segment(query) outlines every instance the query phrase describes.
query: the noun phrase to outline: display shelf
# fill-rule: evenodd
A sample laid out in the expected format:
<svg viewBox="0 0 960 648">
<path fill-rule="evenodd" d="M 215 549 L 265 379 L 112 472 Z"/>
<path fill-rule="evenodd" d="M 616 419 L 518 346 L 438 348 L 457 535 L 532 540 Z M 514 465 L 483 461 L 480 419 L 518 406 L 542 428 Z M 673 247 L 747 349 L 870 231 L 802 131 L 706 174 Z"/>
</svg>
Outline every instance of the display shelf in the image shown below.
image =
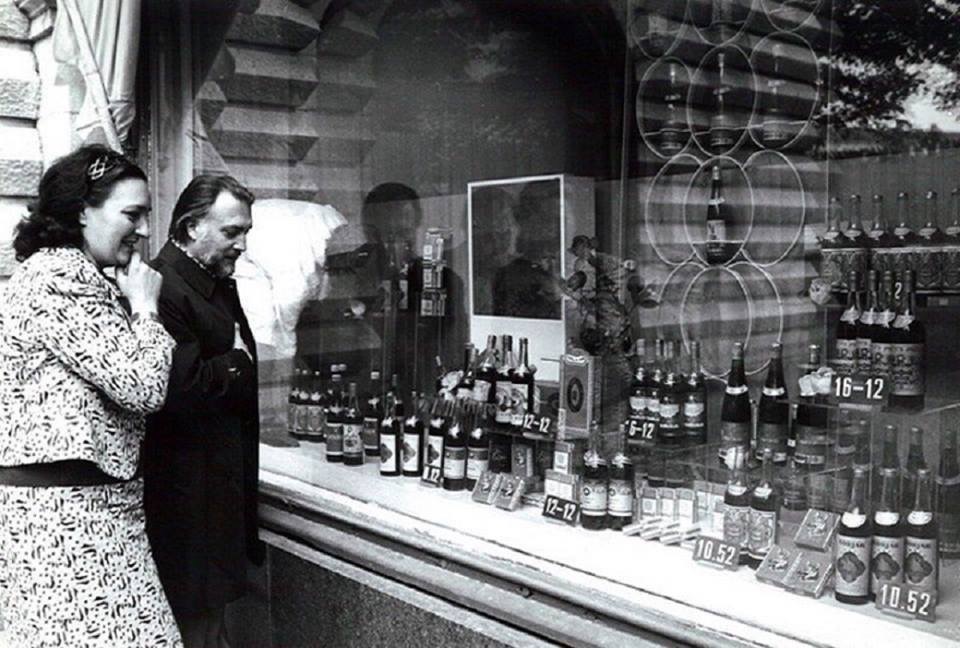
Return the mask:
<svg viewBox="0 0 960 648">
<path fill-rule="evenodd" d="M 752 571 L 744 567 L 735 572 L 721 572 L 694 563 L 688 550 L 636 539 L 610 530 L 596 532 L 550 523 L 532 506 L 511 513 L 472 502 L 467 492 L 454 493 L 422 486 L 417 479 L 380 478 L 374 463 L 354 468 L 324 462 L 322 444 L 297 448 L 261 447 L 261 482 L 264 489 L 296 493 L 302 503 L 362 521 L 386 534 L 431 548 L 446 559 L 474 562 L 489 558 L 520 573 L 531 570 L 568 598 L 616 607 L 621 615 L 659 614 L 665 629 L 675 623 L 677 632 L 697 626 L 708 640 L 770 646 L 813 644 L 823 646 L 955 646 L 960 639 L 960 561 L 942 562 L 941 595 L 936 625 L 890 617 L 868 606 L 854 608 L 837 604 L 829 593 L 815 601 L 756 581 Z"/>
</svg>

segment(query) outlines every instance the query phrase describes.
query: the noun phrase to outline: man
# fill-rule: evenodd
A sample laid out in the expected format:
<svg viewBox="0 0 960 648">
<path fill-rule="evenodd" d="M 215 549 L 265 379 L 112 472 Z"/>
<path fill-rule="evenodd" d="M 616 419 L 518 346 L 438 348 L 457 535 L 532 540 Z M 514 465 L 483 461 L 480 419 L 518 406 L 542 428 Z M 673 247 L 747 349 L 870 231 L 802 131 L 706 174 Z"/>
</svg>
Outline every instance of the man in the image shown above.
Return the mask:
<svg viewBox="0 0 960 648">
<path fill-rule="evenodd" d="M 243 595 L 247 561 L 262 562 L 263 546 L 257 539 L 258 408 L 255 342 L 243 312 L 232 275 L 237 258 L 244 250 L 251 225 L 252 193 L 229 176 L 200 175 L 182 193 L 173 211 L 168 240 L 152 264 L 165 278 L 159 302 L 160 319 L 178 344 L 174 354 L 165 408 L 149 419 L 143 455 L 147 531 L 160 576 L 187 648 L 208 648 L 228 646 L 223 626 L 225 604 Z"/>
</svg>

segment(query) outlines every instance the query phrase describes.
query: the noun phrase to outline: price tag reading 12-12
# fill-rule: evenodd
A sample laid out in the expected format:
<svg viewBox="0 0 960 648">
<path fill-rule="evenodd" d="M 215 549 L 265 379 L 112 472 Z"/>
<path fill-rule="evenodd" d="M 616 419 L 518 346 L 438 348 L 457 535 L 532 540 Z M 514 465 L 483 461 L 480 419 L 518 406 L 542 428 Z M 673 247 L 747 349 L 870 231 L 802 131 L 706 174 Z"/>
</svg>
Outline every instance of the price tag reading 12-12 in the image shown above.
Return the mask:
<svg viewBox="0 0 960 648">
<path fill-rule="evenodd" d="M 859 374 L 845 375 L 835 374 L 832 387 L 832 395 L 839 402 L 846 402 L 870 404 L 881 404 L 887 396 L 888 387 L 886 378 L 879 376 L 874 376 Z"/>
<path fill-rule="evenodd" d="M 735 570 L 739 567 L 740 547 L 717 538 L 702 535 L 697 537 L 693 551 L 693 560 L 712 566 L 731 570 Z"/>
<path fill-rule="evenodd" d="M 546 517 L 560 521 L 570 525 L 575 525 L 577 520 L 580 507 L 578 503 L 568 500 L 563 499 L 553 495 L 547 495 L 545 499 L 542 514 Z"/>
<path fill-rule="evenodd" d="M 936 594 L 929 591 L 917 590 L 898 584 L 885 583 L 880 586 L 880 591 L 876 597 L 876 607 L 883 612 L 901 616 L 909 616 L 931 622 L 935 622 Z"/>
</svg>

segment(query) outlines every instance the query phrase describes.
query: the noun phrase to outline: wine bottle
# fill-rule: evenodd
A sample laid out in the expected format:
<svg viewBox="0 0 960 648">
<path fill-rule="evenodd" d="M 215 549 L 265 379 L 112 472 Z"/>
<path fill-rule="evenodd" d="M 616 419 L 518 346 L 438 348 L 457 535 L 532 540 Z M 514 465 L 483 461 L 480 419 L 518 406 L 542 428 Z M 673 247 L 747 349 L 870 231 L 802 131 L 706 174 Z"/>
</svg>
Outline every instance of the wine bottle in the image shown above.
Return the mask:
<svg viewBox="0 0 960 648">
<path fill-rule="evenodd" d="M 529 362 L 528 353 L 528 339 L 521 337 L 520 342 L 520 356 L 516 367 L 511 377 L 511 401 L 513 406 L 510 417 L 510 423 L 516 429 L 522 428 L 525 416 L 529 413 L 534 413 L 534 405 L 535 383 L 534 375 L 536 370 Z"/>
<path fill-rule="evenodd" d="M 343 407 L 342 376 L 340 372 L 340 365 L 331 365 L 332 376 L 327 398 L 328 404 L 326 410 L 325 441 L 326 443 L 325 454 L 327 462 L 343 463 Z"/>
<path fill-rule="evenodd" d="M 851 498 L 841 518 L 836 534 L 835 599 L 842 603 L 862 605 L 870 601 L 870 567 L 872 551 L 873 527 L 867 506 L 866 490 L 868 475 L 863 469 L 858 467 L 854 471 Z"/>
<path fill-rule="evenodd" d="M 923 430 L 919 427 L 913 425 L 910 429 L 910 438 L 906 462 L 902 476 L 902 502 L 905 508 L 914 503 L 918 480 L 919 471 L 928 468 L 923 449 Z"/>
<path fill-rule="evenodd" d="M 442 485 L 445 490 L 458 491 L 465 489 L 466 477 L 467 449 L 466 444 L 467 433 L 462 415 L 460 413 L 454 412 L 447 427 L 443 445 L 443 455 L 442 470 L 443 478 Z"/>
<path fill-rule="evenodd" d="M 951 191 L 952 213 L 953 214 L 951 222 L 944 230 L 947 244 L 953 246 L 960 245 L 960 187 L 956 187 Z"/>
<path fill-rule="evenodd" d="M 380 447 L 379 451 L 380 461 L 379 469 L 381 476 L 391 477 L 400 475 L 403 443 L 403 427 L 404 417 L 402 400 L 398 397 L 397 374 L 393 374 L 390 390 L 385 397 L 385 410 L 386 414 L 380 425 Z"/>
<path fill-rule="evenodd" d="M 476 379 L 476 363 L 477 359 L 475 349 L 472 343 L 465 344 L 464 355 L 464 361 L 461 378 L 455 390 L 455 397 L 459 399 L 472 399 L 475 387 Z"/>
<path fill-rule="evenodd" d="M 960 558 L 960 466 L 957 454 L 957 433 L 955 429 L 948 429 L 943 432 L 938 473 L 936 479 L 936 511 L 939 522 L 939 544 L 941 556 L 945 558 Z"/>
<path fill-rule="evenodd" d="M 890 392 L 890 406 L 911 409 L 922 409 L 925 401 L 925 351 L 925 328 L 922 322 L 916 318 L 915 287 L 912 271 L 906 269 L 901 287 L 900 307 L 893 323 L 892 348 L 891 353 L 893 360 L 891 371 L 892 377 L 892 384 Z"/>
<path fill-rule="evenodd" d="M 899 476 L 896 470 L 885 467 L 881 472 L 881 495 L 879 504 L 874 514 L 873 535 L 871 555 L 871 594 L 875 596 L 879 593 L 882 584 L 902 582 L 904 537 L 900 514 L 901 507 L 898 488 Z"/>
<path fill-rule="evenodd" d="M 383 399 L 381 395 L 381 375 L 379 371 L 371 371 L 369 386 L 363 400 L 363 440 L 364 456 L 379 456 L 379 430 L 381 421 L 384 415 Z"/>
<path fill-rule="evenodd" d="M 488 335 L 486 348 L 478 359 L 474 388 L 473 399 L 479 403 L 496 403 L 496 398 L 497 366 L 496 335 Z"/>
<path fill-rule="evenodd" d="M 744 345 L 737 341 L 733 346 L 733 353 L 730 371 L 721 408 L 721 443 L 718 457 L 722 463 L 738 447 L 746 456 L 749 452 L 751 432 L 751 411 L 749 395 L 745 377 L 744 356 Z"/>
<path fill-rule="evenodd" d="M 304 394 L 303 431 L 311 440 L 322 441 L 324 438 L 326 422 L 326 412 L 328 408 L 328 404 L 322 389 L 322 373 L 317 370 L 312 372 L 305 371 L 307 389 Z"/>
<path fill-rule="evenodd" d="M 444 454 L 444 443 L 449 423 L 446 417 L 447 412 L 453 402 L 443 400 L 438 396 L 434 401 L 431 407 L 430 416 L 427 426 L 427 439 L 423 464 L 424 475 L 431 470 L 438 475 L 442 475 Z"/>
<path fill-rule="evenodd" d="M 791 457 L 788 462 L 787 470 L 783 478 L 784 483 L 782 508 L 788 511 L 804 511 L 808 508 L 807 503 L 807 491 L 806 476 L 805 472 L 797 462 L 795 457 Z"/>
<path fill-rule="evenodd" d="M 889 383 L 891 377 L 894 358 L 894 338 L 892 327 L 895 317 L 893 277 L 892 271 L 884 271 L 882 278 L 879 294 L 880 300 L 877 313 L 875 315 L 871 336 L 871 344 L 872 356 L 870 365 L 872 374 L 884 378 Z"/>
<path fill-rule="evenodd" d="M 910 198 L 908 192 L 899 192 L 897 196 L 897 224 L 892 231 L 895 238 L 895 246 L 900 247 L 911 248 L 917 245 L 919 241 L 917 236 L 909 226 L 910 216 Z"/>
<path fill-rule="evenodd" d="M 872 373 L 873 342 L 872 338 L 874 322 L 876 315 L 878 296 L 877 292 L 878 286 L 878 273 L 874 270 L 869 270 L 865 290 L 867 297 L 867 305 L 863 310 L 860 318 L 857 335 L 857 357 L 856 362 L 858 371 L 867 374 Z"/>
<path fill-rule="evenodd" d="M 796 440 L 794 456 L 802 471 L 809 473 L 823 470 L 828 452 L 827 447 L 831 440 L 828 431 L 827 411 L 813 389 L 812 381 L 802 380 L 800 397 L 796 409 L 794 425 Z M 814 372 L 819 368 L 821 360 L 819 344 L 809 345 L 806 368 L 808 372 Z M 818 508 L 816 501 L 809 501 L 811 507 Z"/>
<path fill-rule="evenodd" d="M 683 433 L 681 423 L 681 389 L 675 372 L 671 370 L 667 373 L 660 390 L 659 409 L 659 420 L 657 441 L 659 446 L 666 448 L 679 449 L 683 444 Z"/>
<path fill-rule="evenodd" d="M 682 416 L 684 433 L 686 445 L 691 446 L 701 445 L 707 443 L 707 428 L 706 424 L 707 396 L 706 384 L 701 365 L 701 349 L 699 341 L 691 341 L 690 346 L 690 369 L 687 377 Z"/>
<path fill-rule="evenodd" d="M 643 432 L 643 425 L 646 406 L 646 376 L 645 339 L 638 339 L 635 343 L 635 357 L 637 361 L 632 381 L 630 394 L 628 400 L 628 412 L 625 424 L 625 430 L 628 441 L 632 444 L 638 444 L 642 442 Z"/>
<path fill-rule="evenodd" d="M 351 382 L 348 386 L 348 395 L 343 411 L 343 464 L 348 465 L 362 465 L 364 461 L 363 426 L 364 417 L 360 406 L 356 382 Z"/>
<path fill-rule="evenodd" d="M 645 386 L 646 397 L 645 424 L 642 437 L 644 441 L 648 441 L 651 445 L 655 444 L 658 438 L 658 432 L 660 416 L 660 403 L 662 383 L 664 379 L 663 364 L 665 356 L 663 339 L 658 338 L 655 343 L 655 360 L 651 371 L 649 368 L 647 374 L 648 378 Z"/>
<path fill-rule="evenodd" d="M 741 446 L 734 446 L 730 451 L 728 462 L 730 467 L 724 497 L 723 534 L 724 541 L 740 547 L 741 551 L 739 564 L 747 564 L 749 560 L 749 537 L 751 490 L 745 468 L 747 454 Z"/>
<path fill-rule="evenodd" d="M 709 128 L 709 146 L 715 154 L 723 154 L 729 151 L 736 144 L 737 136 L 737 129 L 727 104 L 727 96 L 732 90 L 727 78 L 726 63 L 726 53 L 722 50 L 717 53 L 717 84 L 713 91 L 715 103 L 715 109 L 710 119 Z"/>
<path fill-rule="evenodd" d="M 624 450 L 621 437 L 616 451 L 608 469 L 608 485 L 606 523 L 607 527 L 616 530 L 621 530 L 632 522 L 634 491 L 634 473 L 633 466 Z"/>
<path fill-rule="evenodd" d="M 512 341 L 512 336 L 503 334 L 501 347 L 504 355 L 498 373 L 496 384 L 496 401 L 497 405 L 495 419 L 497 424 L 510 425 L 512 410 L 512 379 L 516 364 L 516 359 L 513 352 Z"/>
<path fill-rule="evenodd" d="M 881 461 L 879 465 L 875 466 L 872 481 L 871 493 L 873 502 L 878 504 L 881 492 L 882 472 L 885 469 L 891 469 L 899 472 L 900 468 L 900 464 L 898 450 L 898 430 L 896 426 L 889 424 L 884 427 L 882 442 Z"/>
<path fill-rule="evenodd" d="M 757 458 L 761 460 L 767 449 L 771 452 L 773 464 L 785 465 L 788 454 L 789 420 L 790 408 L 783 374 L 782 347 L 781 343 L 772 343 L 771 348 L 771 358 L 758 407 Z"/>
<path fill-rule="evenodd" d="M 472 490 L 480 476 L 489 469 L 490 455 L 489 438 L 486 431 L 487 423 L 485 409 L 480 408 L 474 415 L 472 419 L 472 428 L 467 443 L 466 487 Z"/>
<path fill-rule="evenodd" d="M 916 284 L 918 288 L 927 289 L 935 289 L 941 287 L 940 258 L 939 248 L 947 241 L 945 235 L 939 226 L 939 210 L 938 195 L 936 191 L 928 191 L 925 196 L 925 208 L 926 214 L 925 225 L 918 230 L 918 262 L 916 268 Z"/>
<path fill-rule="evenodd" d="M 931 498 L 932 474 L 928 468 L 920 468 L 917 472 L 917 481 L 912 505 L 906 518 L 904 534 L 904 579 L 906 584 L 912 588 L 938 594 L 939 561 L 938 530 Z"/>
<path fill-rule="evenodd" d="M 861 206 L 861 196 L 858 194 L 852 194 L 849 199 L 850 208 L 849 221 L 846 228 L 843 233 L 847 247 L 858 249 L 863 248 L 867 248 L 870 240 L 863 228 Z"/>
<path fill-rule="evenodd" d="M 288 395 L 287 418 L 287 431 L 289 435 L 298 438 L 304 438 L 298 425 L 299 411 L 302 401 L 301 391 L 303 387 L 304 379 L 304 370 L 301 368 L 296 368 L 293 373 L 291 380 L 291 387 Z"/>
<path fill-rule="evenodd" d="M 859 323 L 862 309 L 860 305 L 859 294 L 857 287 L 859 282 L 859 274 L 855 271 L 851 271 L 847 282 L 848 286 L 847 305 L 841 317 L 837 328 L 835 365 L 839 374 L 854 374 L 857 370 L 857 344 Z"/>
<path fill-rule="evenodd" d="M 680 152 L 686 144 L 686 119 L 684 113 L 684 102 L 686 94 L 678 79 L 680 67 L 676 62 L 669 62 L 668 67 L 668 85 L 664 98 L 666 114 L 660 134 L 660 148 L 662 153 L 672 156 Z"/>
<path fill-rule="evenodd" d="M 410 414 L 403 423 L 402 446 L 402 474 L 406 477 L 421 477 L 423 465 L 423 424 L 419 416 L 418 406 L 420 400 L 416 391 L 412 391 L 410 405 Z"/>
<path fill-rule="evenodd" d="M 771 76 L 767 80 L 768 93 L 766 113 L 761 126 L 761 139 L 767 148 L 778 148 L 787 144 L 790 139 L 790 123 L 782 105 L 781 88 L 786 82 L 781 67 L 781 63 L 783 56 L 783 47 L 781 43 L 775 43 L 772 48 L 773 67 Z"/>
<path fill-rule="evenodd" d="M 764 451 L 762 457 L 762 475 L 759 483 L 754 487 L 750 501 L 748 550 L 748 563 L 752 568 L 757 568 L 778 540 L 778 514 L 780 505 L 779 496 L 774 474 L 774 454 L 772 449 L 768 447 Z"/>
<path fill-rule="evenodd" d="M 606 522 L 608 487 L 607 464 L 596 448 L 590 448 L 584 456 L 584 473 L 581 481 L 580 492 L 581 514 L 580 518 L 583 528 L 591 530 L 599 530 L 605 528 Z"/>
<path fill-rule="evenodd" d="M 873 213 L 870 228 L 867 234 L 870 240 L 870 247 L 874 249 L 892 247 L 894 244 L 893 236 L 889 228 L 884 209 L 884 197 L 880 194 L 874 194 L 872 198 L 872 209 Z"/>
<path fill-rule="evenodd" d="M 729 229 L 732 225 L 732 216 L 724 195 L 720 168 L 719 164 L 714 164 L 711 173 L 711 189 L 706 218 L 706 259 L 708 263 L 715 264 L 725 263 L 729 258 Z"/>
<path fill-rule="evenodd" d="M 820 239 L 820 246 L 822 250 L 849 248 L 850 244 L 842 230 L 843 207 L 839 197 L 834 196 L 830 198 L 828 209 L 828 216 L 829 220 L 827 230 Z M 824 271 L 822 274 L 832 278 L 832 273 Z M 845 278 L 841 276 L 836 278 L 841 280 Z"/>
</svg>

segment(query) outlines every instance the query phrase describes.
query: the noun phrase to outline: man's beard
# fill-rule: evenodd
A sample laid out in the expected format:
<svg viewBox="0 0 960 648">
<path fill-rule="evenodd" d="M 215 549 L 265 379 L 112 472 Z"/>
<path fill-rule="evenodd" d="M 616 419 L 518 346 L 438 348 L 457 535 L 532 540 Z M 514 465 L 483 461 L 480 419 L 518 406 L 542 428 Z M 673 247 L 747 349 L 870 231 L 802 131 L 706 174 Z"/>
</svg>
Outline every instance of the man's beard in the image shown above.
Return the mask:
<svg viewBox="0 0 960 648">
<path fill-rule="evenodd" d="M 222 257 L 207 267 L 217 277 L 222 279 L 230 277 L 234 273 L 235 269 L 236 260 L 229 257 Z"/>
</svg>

